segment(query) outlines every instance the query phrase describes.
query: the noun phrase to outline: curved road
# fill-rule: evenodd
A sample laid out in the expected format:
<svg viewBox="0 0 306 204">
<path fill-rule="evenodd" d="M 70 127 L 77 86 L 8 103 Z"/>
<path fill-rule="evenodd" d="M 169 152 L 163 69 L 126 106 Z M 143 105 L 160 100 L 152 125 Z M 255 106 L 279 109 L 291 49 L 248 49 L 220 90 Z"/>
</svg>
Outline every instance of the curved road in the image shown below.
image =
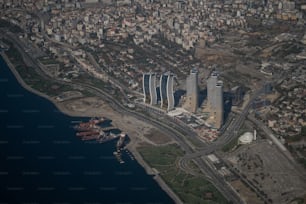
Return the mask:
<svg viewBox="0 0 306 204">
<path fill-rule="evenodd" d="M 22 56 L 29 62 L 33 65 L 40 75 L 45 78 L 51 80 L 55 81 L 62 84 L 70 85 L 75 85 L 84 88 L 102 98 L 108 102 L 115 110 L 121 113 L 130 115 L 140 120 L 144 121 L 153 125 L 157 127 L 162 131 L 171 136 L 179 143 L 181 148 L 185 151 L 186 155 L 185 154 L 184 159 L 190 159 L 195 158 L 195 160 L 202 172 L 206 174 L 209 179 L 226 198 L 234 203 L 242 203 L 240 197 L 232 190 L 221 176 L 216 172 L 211 169 L 201 158 L 196 158 L 206 154 L 208 152 L 213 151 L 222 145 L 223 143 L 222 141 L 228 141 L 231 139 L 230 135 L 222 138 L 229 138 L 230 139 L 225 139 L 219 142 L 214 143 L 206 149 L 198 152 L 194 152 L 194 149 L 189 142 L 186 141 L 185 136 L 191 136 L 189 131 L 180 126 L 175 123 L 167 121 L 161 121 L 143 114 L 127 108 L 117 101 L 111 95 L 104 91 L 88 83 L 68 82 L 52 78 L 44 74 L 40 67 L 37 66 L 38 64 L 32 56 L 24 50 L 17 38 L 16 39 L 12 33 L 6 33 L 10 36 L 6 36 L 17 46 L 18 50 L 22 52 Z M 183 164 L 187 166 L 188 163 Z"/>
</svg>

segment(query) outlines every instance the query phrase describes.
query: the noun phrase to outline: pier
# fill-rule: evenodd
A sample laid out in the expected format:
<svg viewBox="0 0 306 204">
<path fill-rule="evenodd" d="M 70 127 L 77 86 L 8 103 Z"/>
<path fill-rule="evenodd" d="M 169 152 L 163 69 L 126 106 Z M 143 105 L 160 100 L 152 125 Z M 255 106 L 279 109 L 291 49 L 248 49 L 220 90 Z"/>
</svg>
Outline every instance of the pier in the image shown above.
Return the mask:
<svg viewBox="0 0 306 204">
<path fill-rule="evenodd" d="M 74 129 L 77 131 L 76 136 L 80 137 L 83 140 L 95 140 L 100 143 L 103 143 L 117 138 L 121 136 L 117 134 L 108 131 L 113 130 L 117 128 L 113 126 L 105 127 L 101 127 L 100 124 L 107 120 L 103 117 L 99 118 L 95 117 L 97 118 L 92 118 L 87 122 L 79 122 L 76 126 L 75 124 Z M 75 123 L 75 121 L 72 122 Z"/>
<path fill-rule="evenodd" d="M 124 150 L 125 146 L 126 139 L 126 135 L 127 134 L 123 133 L 116 134 L 109 131 L 113 130 L 117 129 L 117 128 L 113 126 L 101 127 L 100 124 L 107 120 L 104 118 L 91 118 L 88 122 L 74 121 L 71 122 L 74 123 L 79 123 L 73 127 L 77 131 L 76 136 L 80 137 L 82 141 L 83 140 L 94 140 L 99 143 L 103 143 L 109 141 L 119 138 L 117 142 L 116 143 L 116 149 L 113 153 L 116 158 L 120 163 L 124 163 L 123 159 L 122 158 L 122 150 Z M 134 159 L 134 158 L 130 153 L 129 155 L 132 160 Z"/>
<path fill-rule="evenodd" d="M 124 163 L 123 159 L 122 158 L 122 151 L 124 147 L 126 135 L 125 133 L 121 133 L 119 137 L 119 139 L 116 144 L 116 148 L 117 150 L 113 153 L 116 157 L 117 159 L 120 163 Z"/>
</svg>

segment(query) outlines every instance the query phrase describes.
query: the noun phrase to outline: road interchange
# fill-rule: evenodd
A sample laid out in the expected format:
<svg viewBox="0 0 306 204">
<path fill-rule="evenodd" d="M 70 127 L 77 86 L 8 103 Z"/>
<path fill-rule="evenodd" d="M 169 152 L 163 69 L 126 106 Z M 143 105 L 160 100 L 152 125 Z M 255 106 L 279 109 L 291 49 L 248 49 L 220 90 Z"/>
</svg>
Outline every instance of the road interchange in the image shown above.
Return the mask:
<svg viewBox="0 0 306 204">
<path fill-rule="evenodd" d="M 109 93 L 86 82 L 68 82 L 58 79 L 52 78 L 44 73 L 36 59 L 29 52 L 24 49 L 19 39 L 13 34 L 7 32 L 5 37 L 9 38 L 22 54 L 23 58 L 27 60 L 41 76 L 47 79 L 55 81 L 62 84 L 81 87 L 101 98 L 109 103 L 113 109 L 123 114 L 129 115 L 148 123 L 156 127 L 166 134 L 172 137 L 179 145 L 183 149 L 185 153 L 184 157 L 181 158 L 179 162 L 179 167 L 192 174 L 194 174 L 188 166 L 188 161 L 194 160 L 207 179 L 214 184 L 221 193 L 230 201 L 234 203 L 242 203 L 242 201 L 237 194 L 217 171 L 207 164 L 207 161 L 203 157 L 219 149 L 230 141 L 235 137 L 235 131 L 239 129 L 243 123 L 248 113 L 254 99 L 258 97 L 263 90 L 263 87 L 255 92 L 239 116 L 228 126 L 223 135 L 214 142 L 198 150 L 188 141 L 188 137 L 193 137 L 194 135 L 187 129 L 172 121 L 167 120 L 163 121 L 137 111 L 128 108 L 118 101 Z"/>
</svg>

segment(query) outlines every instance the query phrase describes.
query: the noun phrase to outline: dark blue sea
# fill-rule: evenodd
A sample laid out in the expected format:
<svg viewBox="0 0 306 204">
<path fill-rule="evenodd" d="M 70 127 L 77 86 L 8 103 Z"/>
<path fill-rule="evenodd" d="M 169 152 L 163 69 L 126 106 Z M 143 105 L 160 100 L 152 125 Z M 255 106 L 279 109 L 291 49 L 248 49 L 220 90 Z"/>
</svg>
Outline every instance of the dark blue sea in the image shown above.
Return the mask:
<svg viewBox="0 0 306 204">
<path fill-rule="evenodd" d="M 101 203 L 137 203 L 141 204 L 152 203 L 173 203 L 169 196 L 161 189 L 151 176 L 147 175 L 142 167 L 136 161 L 125 155 L 125 164 L 120 164 L 113 155 L 115 148 L 115 141 L 102 144 L 82 141 L 75 136 L 72 121 L 86 121 L 86 118 L 71 118 L 58 111 L 54 105 L 45 99 L 31 93 L 22 88 L 8 68 L 4 61 L 0 57 L 0 203 L 10 203 L 14 204 L 21 203 L 68 203 L 75 204 L 82 203 L 86 204 Z"/>
</svg>

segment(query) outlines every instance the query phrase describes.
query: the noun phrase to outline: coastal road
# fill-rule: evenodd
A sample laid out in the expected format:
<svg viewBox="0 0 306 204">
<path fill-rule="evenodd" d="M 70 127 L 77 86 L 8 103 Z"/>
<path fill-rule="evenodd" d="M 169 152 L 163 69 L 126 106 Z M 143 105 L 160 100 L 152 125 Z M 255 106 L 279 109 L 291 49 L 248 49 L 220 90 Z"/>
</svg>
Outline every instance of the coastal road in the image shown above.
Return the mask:
<svg viewBox="0 0 306 204">
<path fill-rule="evenodd" d="M 109 103 L 114 109 L 120 113 L 129 115 L 134 117 L 138 119 L 153 125 L 176 140 L 179 144 L 181 148 L 185 151 L 186 155 L 194 155 L 194 149 L 191 144 L 187 142 L 185 138 L 190 134 L 188 130 L 187 131 L 183 128 L 175 123 L 172 123 L 168 121 L 162 121 L 136 111 L 127 108 L 120 103 L 111 95 L 103 90 L 86 83 L 71 82 L 67 82 L 57 79 L 52 78 L 44 74 L 44 72 L 40 70 L 39 74 L 43 76 L 44 78 L 55 81 L 62 84 L 73 85 L 81 87 L 93 93 Z M 213 171 L 203 162 L 201 158 L 195 158 L 200 167 L 201 171 L 208 175 L 212 183 L 216 185 L 216 186 L 227 199 L 235 203 L 241 203 L 239 196 L 230 188 L 229 188 L 224 180 L 218 173 Z M 18 40 L 12 37 L 11 40 L 15 43 L 19 45 L 18 50 L 22 52 L 22 56 L 31 62 L 36 69 L 41 69 L 35 59 L 20 46 Z M 200 153 L 199 156 L 204 154 Z M 194 158 L 193 156 L 190 158 Z"/>
<path fill-rule="evenodd" d="M 162 121 L 153 118 L 127 108 L 120 103 L 115 100 L 113 100 L 112 96 L 100 89 L 87 84 L 83 84 L 75 83 L 78 85 L 89 88 L 96 91 L 97 95 L 111 103 L 113 107 L 116 110 L 121 113 L 130 115 L 138 119 L 146 122 L 153 125 L 153 126 L 157 127 L 163 132 L 167 134 L 176 140 L 179 144 L 181 148 L 185 151 L 186 155 L 192 155 L 193 149 L 184 139 L 186 134 L 182 134 L 175 126 L 173 127 L 167 125 Z M 207 166 L 201 158 L 196 158 L 197 163 L 202 171 L 209 177 L 212 183 L 216 185 L 217 188 L 226 198 L 234 203 L 242 203 L 240 197 L 230 188 L 221 175 L 220 175 Z"/>
<path fill-rule="evenodd" d="M 190 134 L 190 131 L 183 128 L 177 125 L 176 123 L 169 121 L 166 122 L 158 120 L 149 116 L 133 110 L 126 107 L 116 100 L 112 95 L 105 91 L 92 85 L 85 82 L 79 83 L 81 82 L 67 82 L 59 79 L 53 78 L 45 74 L 42 68 L 40 67 L 38 62 L 33 57 L 30 53 L 23 48 L 23 45 L 17 37 L 12 33 L 6 32 L 7 35 L 3 36 L 10 40 L 16 46 L 18 50 L 22 55 L 27 64 L 33 67 L 38 73 L 42 77 L 62 84 L 69 85 L 74 85 L 79 87 L 83 87 L 84 89 L 89 91 L 95 94 L 100 97 L 111 105 L 113 109 L 121 113 L 130 115 L 135 117 L 140 120 L 150 123 L 156 127 L 157 127 L 178 141 L 181 146 L 186 153 L 191 153 L 194 149 L 187 144 L 186 143 L 185 136 Z"/>
</svg>

